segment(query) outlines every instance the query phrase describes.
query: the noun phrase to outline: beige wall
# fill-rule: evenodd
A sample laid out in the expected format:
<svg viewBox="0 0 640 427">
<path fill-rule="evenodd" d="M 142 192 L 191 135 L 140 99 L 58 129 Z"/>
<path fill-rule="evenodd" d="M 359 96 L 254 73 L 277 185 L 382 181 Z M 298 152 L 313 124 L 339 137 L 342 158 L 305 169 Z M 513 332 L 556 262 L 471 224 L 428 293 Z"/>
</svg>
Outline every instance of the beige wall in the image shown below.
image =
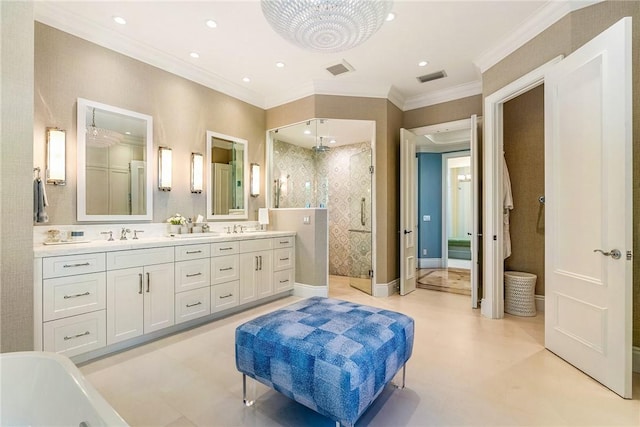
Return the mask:
<svg viewBox="0 0 640 427">
<path fill-rule="evenodd" d="M 154 157 L 158 146 L 170 146 L 173 150 L 173 189 L 169 192 L 157 191 L 157 168 L 153 159 L 149 162 L 154 173 L 154 209 L 153 222 L 162 222 L 178 211 L 184 216 L 205 215 L 206 193 L 192 194 L 189 187 L 191 151 L 205 153 L 205 134 L 209 130 L 249 140 L 248 161 L 265 165 L 265 111 L 236 99 L 40 23 L 35 23 L 35 82 L 34 163 L 44 168 L 45 150 L 45 127 L 56 126 L 67 130 L 67 186 L 47 186 L 50 205 L 48 212 L 51 224 L 76 224 L 76 110 L 78 97 L 80 97 L 153 116 Z M 264 205 L 264 182 L 261 197 L 249 199 L 249 219 L 256 219 L 257 208 Z"/>
<path fill-rule="evenodd" d="M 402 127 L 409 129 L 454 121 L 468 118 L 475 114 L 479 116 L 482 114 L 482 94 L 472 96 L 416 109 L 404 112 Z"/>
<path fill-rule="evenodd" d="M 33 201 L 32 197 L 33 103 L 33 4 L 29 2 L 9 2 L 1 1 L 0 6 L 0 62 L 2 66 L 0 85 L 1 100 L 0 155 L 0 219 L 0 302 L 0 352 L 31 350 L 33 346 L 33 280 L 32 221 Z"/>
<path fill-rule="evenodd" d="M 574 12 L 557 22 L 532 40 L 485 72 L 483 76 L 483 95 L 487 96 L 558 55 L 568 55 L 625 16 L 631 16 L 633 20 L 632 36 L 633 40 L 632 54 L 633 82 L 633 209 L 636 214 L 640 211 L 640 11 L 640 1 L 606 1 Z M 633 315 L 633 341 L 635 346 L 640 346 L 640 283 L 640 247 L 640 221 L 635 220 L 633 234 L 633 251 L 636 255 L 633 259 L 633 305 L 635 309 Z"/>
<path fill-rule="evenodd" d="M 510 175 L 514 207 L 510 215 L 510 229 L 512 252 L 511 256 L 505 260 L 505 270 L 530 272 L 537 275 L 535 294 L 544 296 L 544 206 L 540 204 L 539 197 L 545 194 L 544 179 L 544 86 L 539 86 L 504 104 L 503 111 L 504 124 L 503 129 L 503 137 L 505 157 Z"/>
</svg>

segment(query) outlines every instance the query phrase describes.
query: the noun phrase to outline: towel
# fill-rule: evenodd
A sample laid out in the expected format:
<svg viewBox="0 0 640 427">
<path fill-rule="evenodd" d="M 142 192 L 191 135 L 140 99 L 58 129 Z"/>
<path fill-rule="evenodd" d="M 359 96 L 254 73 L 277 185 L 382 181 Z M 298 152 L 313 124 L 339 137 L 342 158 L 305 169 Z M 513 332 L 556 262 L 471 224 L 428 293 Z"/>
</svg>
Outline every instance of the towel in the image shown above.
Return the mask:
<svg viewBox="0 0 640 427">
<path fill-rule="evenodd" d="M 49 221 L 48 216 L 44 208 L 49 205 L 46 194 L 44 183 L 39 177 L 34 180 L 34 188 L 33 186 L 34 194 L 34 222 L 39 223 L 45 223 Z"/>
<path fill-rule="evenodd" d="M 507 166 L 506 161 L 503 156 L 503 255 L 504 259 L 508 258 L 511 254 L 511 243 L 509 225 L 509 220 L 510 210 L 514 209 L 513 202 L 513 198 L 511 188 L 511 183 Z"/>
</svg>

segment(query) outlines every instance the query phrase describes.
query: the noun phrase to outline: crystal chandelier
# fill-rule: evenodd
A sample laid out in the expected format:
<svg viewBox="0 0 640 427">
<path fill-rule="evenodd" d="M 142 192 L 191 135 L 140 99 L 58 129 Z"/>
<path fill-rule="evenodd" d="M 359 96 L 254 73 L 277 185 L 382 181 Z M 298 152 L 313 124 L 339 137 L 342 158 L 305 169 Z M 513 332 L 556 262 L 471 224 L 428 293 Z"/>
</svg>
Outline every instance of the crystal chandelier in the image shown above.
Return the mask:
<svg viewBox="0 0 640 427">
<path fill-rule="evenodd" d="M 261 3 L 264 16 L 277 33 L 294 44 L 309 50 L 324 52 L 337 52 L 350 49 L 364 42 L 380 28 L 391 10 L 393 1 L 365 0 L 262 0 Z"/>
<path fill-rule="evenodd" d="M 124 137 L 121 133 L 108 129 L 100 128 L 96 127 L 95 120 L 95 108 L 93 108 L 92 115 L 92 124 L 86 128 L 86 140 L 87 144 L 96 147 L 109 147 L 121 142 Z"/>
</svg>

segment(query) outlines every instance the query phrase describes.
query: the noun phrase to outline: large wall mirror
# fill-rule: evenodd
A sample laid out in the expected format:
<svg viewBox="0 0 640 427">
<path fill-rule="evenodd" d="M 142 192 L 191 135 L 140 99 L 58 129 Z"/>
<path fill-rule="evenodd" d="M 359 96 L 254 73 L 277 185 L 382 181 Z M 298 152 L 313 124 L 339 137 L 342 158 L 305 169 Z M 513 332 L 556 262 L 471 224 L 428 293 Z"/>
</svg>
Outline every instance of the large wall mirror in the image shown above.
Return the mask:
<svg viewBox="0 0 640 427">
<path fill-rule="evenodd" d="M 206 155 L 208 175 L 207 192 L 207 219 L 220 220 L 248 219 L 248 186 L 249 178 L 247 150 L 247 141 L 242 139 L 210 131 L 206 133 Z"/>
<path fill-rule="evenodd" d="M 77 107 L 77 221 L 120 221 L 153 220 L 152 181 L 153 174 L 150 165 L 153 151 L 152 124 L 152 117 L 147 115 L 80 98 Z"/>
</svg>

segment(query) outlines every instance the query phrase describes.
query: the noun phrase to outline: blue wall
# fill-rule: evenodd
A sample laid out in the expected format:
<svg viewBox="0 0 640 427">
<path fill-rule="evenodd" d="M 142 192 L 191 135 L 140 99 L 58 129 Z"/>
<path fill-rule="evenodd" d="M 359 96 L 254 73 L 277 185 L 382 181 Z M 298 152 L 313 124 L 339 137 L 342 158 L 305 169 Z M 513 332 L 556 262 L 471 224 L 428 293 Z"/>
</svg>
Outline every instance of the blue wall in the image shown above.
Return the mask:
<svg viewBox="0 0 640 427">
<path fill-rule="evenodd" d="M 417 153 L 418 162 L 418 232 L 419 258 L 441 258 L 442 240 L 442 153 Z M 423 221 L 423 215 L 430 215 L 432 221 L 428 222 Z M 427 249 L 427 256 L 424 255 L 424 249 Z"/>
</svg>

